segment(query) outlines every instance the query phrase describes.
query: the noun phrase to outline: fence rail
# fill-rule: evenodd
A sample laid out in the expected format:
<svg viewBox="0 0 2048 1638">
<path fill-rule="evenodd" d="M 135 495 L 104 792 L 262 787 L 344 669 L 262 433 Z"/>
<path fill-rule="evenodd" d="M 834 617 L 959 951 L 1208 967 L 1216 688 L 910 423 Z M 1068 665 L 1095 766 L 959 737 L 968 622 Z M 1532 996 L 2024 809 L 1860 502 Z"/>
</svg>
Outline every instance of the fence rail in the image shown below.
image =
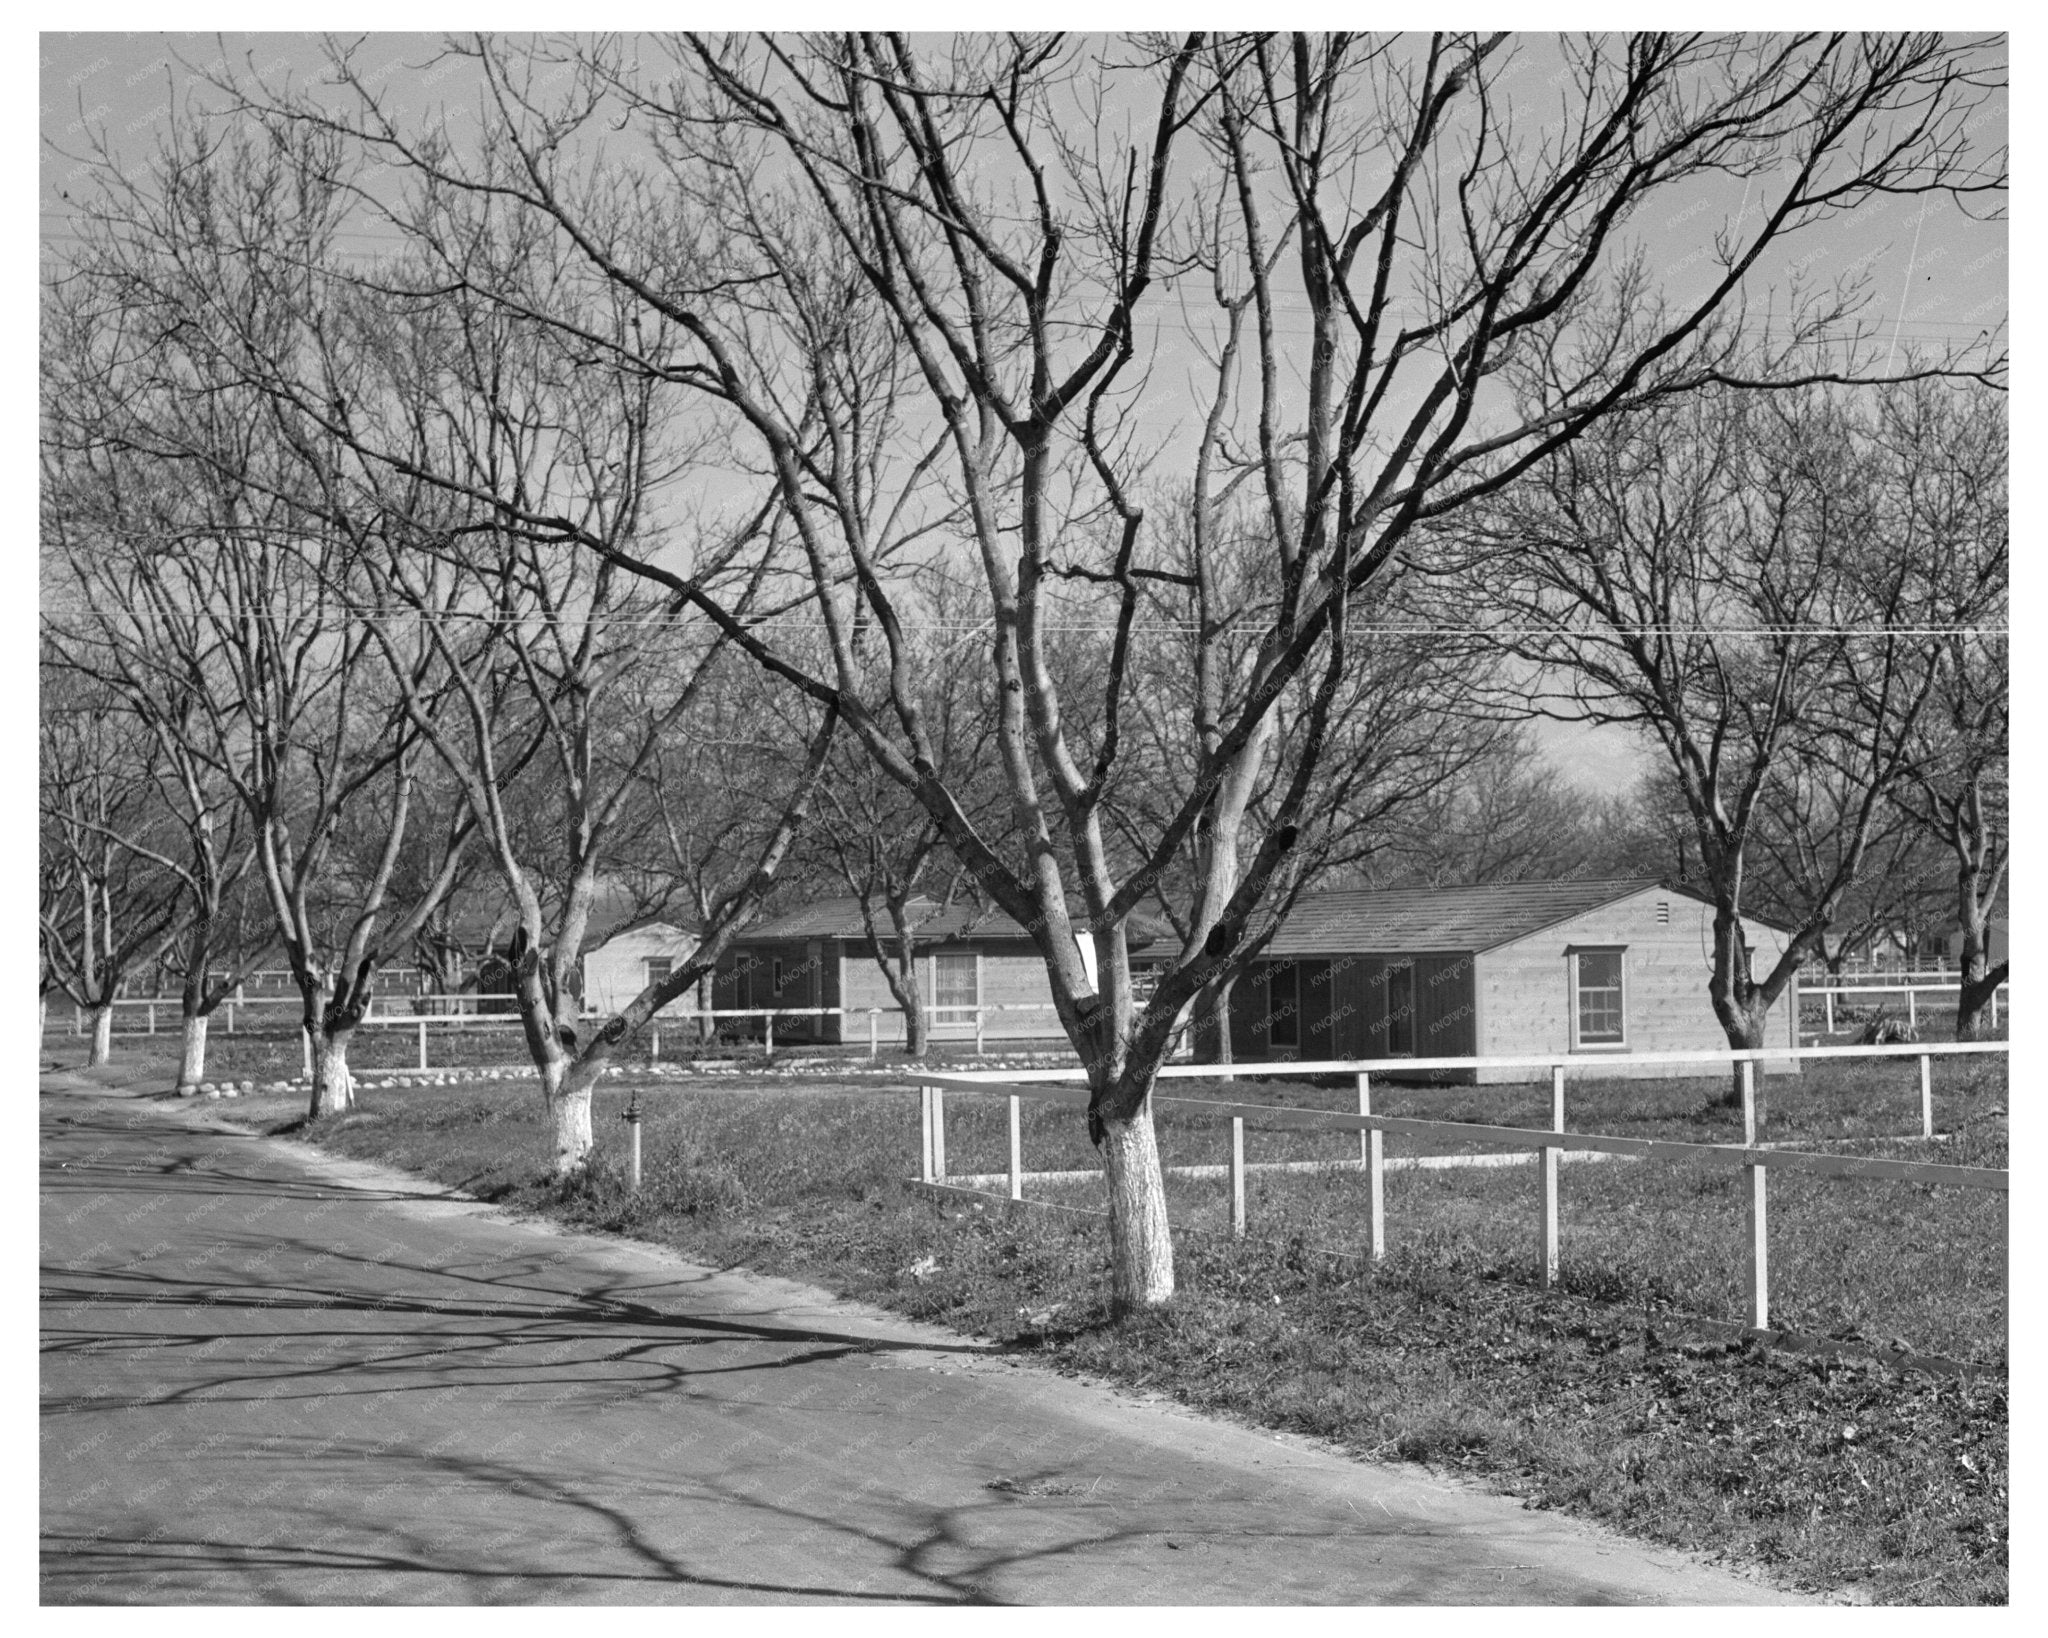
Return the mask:
<svg viewBox="0 0 2048 1638">
<path fill-rule="evenodd" d="M 1802 981 L 1798 993 L 1801 999 L 1818 996 L 1824 1003 L 1826 1033 L 1835 1034 L 1836 997 L 1844 998 L 1903 993 L 1906 997 L 1908 1027 L 1918 1029 L 1918 996 L 1932 994 L 1960 998 L 1960 985 L 1953 981 L 1942 983 L 1888 982 L 1809 984 Z M 1988 1003 L 1988 1023 L 1997 1028 L 2001 994 L 2010 1006 L 2009 983 L 1994 987 Z"/>
<path fill-rule="evenodd" d="M 1556 1057 L 1349 1060 L 1290 1065 L 1183 1065 L 1162 1067 L 1160 1077 L 1232 1078 L 1276 1072 L 1355 1074 L 1358 1113 L 1153 1094 L 1155 1103 L 1230 1124 L 1229 1180 L 1233 1234 L 1246 1232 L 1244 1122 L 1299 1129 L 1360 1132 L 1361 1154 L 1355 1165 L 1367 1175 L 1370 1258 L 1385 1258 L 1384 1137 L 1390 1134 L 1535 1151 L 1540 1162 L 1537 1267 L 1541 1284 L 1552 1287 L 1559 1277 L 1558 1160 L 1565 1153 L 1606 1154 L 1661 1161 L 1703 1161 L 1745 1168 L 1745 1237 L 1748 1243 L 1748 1326 L 1759 1331 L 1770 1326 L 1767 1174 L 1771 1169 L 1847 1179 L 1916 1182 L 2009 1193 L 2009 1170 L 1939 1163 L 1813 1152 L 1760 1145 L 1756 1068 L 1771 1059 L 1916 1057 L 1920 1063 L 1921 1137 L 1932 1138 L 1931 1059 L 2010 1050 L 2002 1041 L 1888 1047 L 1792 1048 L 1644 1055 L 1645 1059 L 1738 1066 L 1742 1082 L 1743 1144 L 1705 1144 L 1568 1131 L 1565 1112 L 1567 1074 L 1590 1067 L 1585 1061 Z M 1373 1114 L 1370 1077 L 1428 1067 L 1539 1067 L 1550 1069 L 1551 1117 L 1549 1128 L 1481 1124 Z M 918 1183 L 946 1186 L 945 1095 L 949 1091 L 1009 1099 L 1008 1199 L 1022 1203 L 1021 1099 L 1085 1107 L 1089 1089 L 1069 1084 L 1081 1069 L 1016 1072 L 920 1072 L 921 1148 Z"/>
<path fill-rule="evenodd" d="M 834 1017 L 867 1020 L 868 1057 L 880 1057 L 880 1016 L 903 1013 L 902 1007 L 856 1008 L 662 1009 L 648 1024 L 651 1061 L 660 1062 L 662 1027 L 723 1019 L 765 1019 L 764 1048 L 771 1060 L 775 1052 L 776 1019 Z M 379 1011 L 373 996 L 358 1028 L 412 1028 L 418 1031 L 418 1069 L 429 1069 L 429 1028 L 444 1029 L 459 1036 L 478 1029 L 521 1028 L 521 1019 L 514 1013 Z M 1053 1003 L 991 1003 L 973 1008 L 949 1008 L 944 1010 L 973 1014 L 974 1045 L 977 1056 L 986 1050 L 987 1015 L 1058 1012 Z M 116 998 L 109 1006 L 145 1010 L 144 1033 L 157 1034 L 159 1007 L 174 1021 L 181 1017 L 180 997 Z M 302 999 L 295 995 L 250 997 L 221 1003 L 227 1035 L 236 1034 L 236 1010 L 259 1006 L 302 1008 Z M 72 1034 L 85 1033 L 87 1012 L 73 1006 Z M 589 1010 L 578 1015 L 577 1022 L 600 1021 L 613 1015 L 605 1010 Z M 1065 1035 L 1057 1026 L 1049 1034 Z"/>
</svg>

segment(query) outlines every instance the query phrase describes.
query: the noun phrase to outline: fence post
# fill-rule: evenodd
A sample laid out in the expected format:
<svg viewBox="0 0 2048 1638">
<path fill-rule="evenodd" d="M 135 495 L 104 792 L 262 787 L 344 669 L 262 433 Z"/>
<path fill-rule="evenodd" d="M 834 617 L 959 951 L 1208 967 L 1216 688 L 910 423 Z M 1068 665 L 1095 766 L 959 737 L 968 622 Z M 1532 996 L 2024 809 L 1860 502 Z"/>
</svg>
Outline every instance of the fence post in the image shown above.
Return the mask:
<svg viewBox="0 0 2048 1638">
<path fill-rule="evenodd" d="M 920 1082 L 921 1141 L 920 1172 L 921 1179 L 928 1183 L 934 1180 L 932 1161 L 933 1146 L 932 1141 L 932 1086 Z"/>
<path fill-rule="evenodd" d="M 977 1006 L 975 1014 L 975 1052 L 977 1057 L 985 1054 L 984 1038 L 985 1016 L 983 1009 Z"/>
<path fill-rule="evenodd" d="M 1022 1200 L 1021 1185 L 1022 1174 L 1021 1159 L 1021 1098 L 1014 1094 L 1009 1097 L 1009 1189 L 1010 1199 L 1018 1201 Z"/>
<path fill-rule="evenodd" d="M 427 1021 L 423 1017 L 417 1026 L 418 1036 L 418 1069 L 425 1071 L 429 1066 L 428 1029 Z"/>
<path fill-rule="evenodd" d="M 304 1077 L 309 1083 L 313 1077 L 312 1034 L 302 1023 L 302 1060 Z"/>
<path fill-rule="evenodd" d="M 1756 1330 L 1767 1330 L 1769 1322 L 1766 1169 L 1753 1160 L 1747 1163 L 1748 1181 L 1746 1216 L 1750 1246 L 1749 1325 Z M 1755 1101 L 1755 1062 L 1746 1058 L 1741 1065 L 1745 1144 L 1753 1147 L 1758 1140 Z"/>
<path fill-rule="evenodd" d="M 1749 1324 L 1755 1330 L 1766 1330 L 1769 1324 L 1766 1177 L 1766 1167 L 1752 1161 L 1747 1163 L 1749 1185 L 1746 1206 L 1746 1213 L 1751 1253 L 1749 1292 Z"/>
<path fill-rule="evenodd" d="M 1922 1129 L 1922 1137 L 1931 1139 L 1934 1135 L 1931 1087 L 1931 1055 L 1923 1053 L 1919 1058 Z"/>
<path fill-rule="evenodd" d="M 1244 1122 L 1242 1116 L 1232 1116 L 1232 1144 L 1230 1171 L 1232 1203 L 1232 1236 L 1243 1237 L 1246 1225 L 1244 1149 Z"/>
<path fill-rule="evenodd" d="M 765 1042 L 765 1057 L 772 1062 L 774 1050 L 774 1029 L 775 1015 L 773 1011 L 769 1011 L 766 1015 Z"/>
<path fill-rule="evenodd" d="M 1909 1029 L 1917 1030 L 1917 992 L 1911 985 L 1906 986 L 1908 1018 Z"/>
<path fill-rule="evenodd" d="M 945 1092 L 943 1087 L 935 1086 L 931 1089 L 932 1119 L 933 1167 L 935 1180 L 943 1181 L 947 1174 L 945 1135 Z"/>
<path fill-rule="evenodd" d="M 1363 1116 L 1371 1114 L 1369 1073 L 1360 1071 L 1357 1076 L 1357 1097 L 1358 1113 Z M 1362 1166 L 1368 1165 L 1371 1159 L 1369 1139 L 1371 1134 L 1367 1129 L 1360 1129 L 1360 1161 Z"/>
<path fill-rule="evenodd" d="M 231 999 L 226 1003 L 225 1016 L 226 1033 L 231 1036 L 235 1033 L 235 1002 Z"/>
<path fill-rule="evenodd" d="M 630 1130 L 629 1166 L 628 1183 L 629 1189 L 635 1192 L 639 1191 L 642 1179 L 641 1112 L 637 1107 L 632 1107 L 624 1114 Z"/>
<path fill-rule="evenodd" d="M 1369 1206 L 1370 1257 L 1375 1261 L 1384 1260 L 1384 1208 L 1383 1179 L 1384 1175 L 1383 1132 L 1375 1127 L 1361 1133 L 1368 1176 Z M 1359 1114 L 1371 1115 L 1369 1075 L 1360 1072 L 1358 1080 Z"/>
<path fill-rule="evenodd" d="M 156 1033 L 156 1004 L 153 999 L 148 1003 L 147 1014 L 148 1019 L 147 1028 L 148 1033 L 152 1035 Z"/>
<path fill-rule="evenodd" d="M 1834 1004 L 1834 991 L 1830 989 L 1824 991 L 1826 1028 L 1826 1032 L 1830 1037 L 1835 1031 Z"/>
<path fill-rule="evenodd" d="M 1989 1026 L 1995 1030 L 1998 1026 L 1998 991 L 1995 985 L 1989 997 Z"/>
<path fill-rule="evenodd" d="M 1547 1288 L 1555 1285 L 1559 1271 L 1558 1172 L 1560 1149 L 1554 1145 L 1544 1145 L 1540 1151 L 1542 1208 L 1541 1219 L 1541 1284 Z M 1564 1132 L 1564 1065 L 1552 1066 L 1552 1130 Z"/>
<path fill-rule="evenodd" d="M 868 1012 L 869 1054 L 871 1060 L 878 1058 L 878 1009 L 871 1007 Z"/>
<path fill-rule="evenodd" d="M 83 1034 L 83 1009 L 74 1001 L 73 1012 L 73 1035 L 77 1036 Z"/>
<path fill-rule="evenodd" d="M 650 1029 L 650 1064 L 657 1064 L 659 1060 L 660 1036 L 658 1022 L 653 1022 Z"/>
</svg>

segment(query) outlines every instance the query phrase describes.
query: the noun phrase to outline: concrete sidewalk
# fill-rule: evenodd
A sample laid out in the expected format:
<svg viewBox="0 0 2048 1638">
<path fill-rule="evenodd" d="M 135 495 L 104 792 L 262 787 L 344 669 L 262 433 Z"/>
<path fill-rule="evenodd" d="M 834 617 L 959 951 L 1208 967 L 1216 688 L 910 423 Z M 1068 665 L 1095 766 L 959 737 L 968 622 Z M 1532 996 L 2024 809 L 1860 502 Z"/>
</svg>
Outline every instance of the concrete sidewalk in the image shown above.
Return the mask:
<svg viewBox="0 0 2048 1638">
<path fill-rule="evenodd" d="M 42 1097 L 42 1595 L 45 1603 L 1793 1603 L 1792 1595 L 1553 1515 L 1101 1389 L 787 1281 L 704 1270 L 659 1250 L 524 1223 L 402 1175 L 229 1130 L 208 1112 L 127 1097 L 78 1075 L 48 1076 Z"/>
</svg>

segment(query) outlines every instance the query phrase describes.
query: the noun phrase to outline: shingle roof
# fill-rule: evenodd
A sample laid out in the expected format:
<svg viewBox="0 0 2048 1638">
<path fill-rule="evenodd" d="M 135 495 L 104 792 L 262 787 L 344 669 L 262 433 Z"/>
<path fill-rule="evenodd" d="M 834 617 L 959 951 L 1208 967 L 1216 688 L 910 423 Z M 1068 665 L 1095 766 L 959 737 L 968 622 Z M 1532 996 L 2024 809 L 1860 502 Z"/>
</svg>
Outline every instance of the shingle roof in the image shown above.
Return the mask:
<svg viewBox="0 0 2048 1638">
<path fill-rule="evenodd" d="M 1279 958 L 1332 953 L 1479 952 L 1513 941 L 1570 918 L 1649 889 L 1685 892 L 1650 878 L 1591 881 L 1542 881 L 1424 889 L 1338 890 L 1302 896 L 1265 953 Z"/>
<path fill-rule="evenodd" d="M 936 942 L 964 939 L 989 940 L 1024 940 L 1029 936 L 1015 920 L 996 908 L 957 904 L 942 908 L 936 901 L 920 896 L 909 901 L 917 941 Z M 831 938 L 865 938 L 859 899 L 845 896 L 818 900 L 794 908 L 741 934 L 745 942 Z M 1133 914 L 1129 923 L 1129 944 L 1135 949 L 1150 944 L 1164 929 L 1151 919 Z M 891 925 L 885 907 L 875 906 L 876 927 L 887 936 Z M 1086 913 L 1076 904 L 1068 910 L 1077 932 L 1086 929 Z"/>
</svg>

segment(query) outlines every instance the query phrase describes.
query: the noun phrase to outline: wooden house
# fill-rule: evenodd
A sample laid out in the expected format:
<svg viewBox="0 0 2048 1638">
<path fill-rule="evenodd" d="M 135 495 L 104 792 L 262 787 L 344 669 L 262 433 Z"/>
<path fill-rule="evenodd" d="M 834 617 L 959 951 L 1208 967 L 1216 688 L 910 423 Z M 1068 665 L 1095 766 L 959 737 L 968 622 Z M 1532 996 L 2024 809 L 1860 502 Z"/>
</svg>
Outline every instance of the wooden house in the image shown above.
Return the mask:
<svg viewBox="0 0 2048 1638">
<path fill-rule="evenodd" d="M 696 934 L 661 919 L 649 919 L 602 931 L 601 941 L 582 955 L 584 1000 L 587 1010 L 610 1013 L 625 1007 L 650 984 L 667 976 L 697 949 Z M 670 1004 L 673 1011 L 694 1011 L 701 1004 L 698 995 L 687 993 Z"/>
<path fill-rule="evenodd" d="M 906 1040 L 905 1020 L 868 942 L 859 901 L 849 896 L 808 902 L 749 930 L 719 963 L 712 989 L 718 1009 L 847 1009 L 849 1016 L 777 1017 L 776 1040 L 865 1043 L 870 1037 L 866 1008 L 882 1009 L 874 1024 L 879 1043 L 900 1045 Z M 916 981 L 925 1007 L 930 1041 L 974 1040 L 978 1008 L 984 1041 L 1066 1043 L 1055 1011 L 1043 957 L 1024 929 L 1001 911 L 968 905 L 945 906 L 924 897 L 911 900 Z M 1161 929 L 1134 916 L 1128 926 L 1134 970 L 1143 966 L 1142 951 L 1161 943 Z M 894 931 L 886 910 L 877 905 L 873 917 L 889 949 Z M 1076 937 L 1084 964 L 1093 972 L 1093 941 Z M 1078 935 L 1085 930 L 1085 915 L 1076 906 L 1071 916 Z M 744 1032 L 760 1034 L 757 1019 Z"/>
<path fill-rule="evenodd" d="M 1239 1061 L 1569 1055 L 1612 1075 L 1673 1076 L 1702 1071 L 1630 1061 L 1639 1054 L 1728 1047 L 1709 1000 L 1713 908 L 1697 891 L 1653 879 L 1502 884 L 1456 888 L 1326 892 L 1302 897 L 1265 951 L 1233 988 L 1230 1010 L 1233 1057 Z M 1789 935 L 1771 923 L 1745 918 L 1745 933 L 1759 971 L 1777 959 Z M 1797 1045 L 1797 981 L 1774 1010 L 1766 1044 Z M 1535 1079 L 1531 1068 L 1431 1072 L 1431 1078 L 1491 1082 Z"/>
</svg>

